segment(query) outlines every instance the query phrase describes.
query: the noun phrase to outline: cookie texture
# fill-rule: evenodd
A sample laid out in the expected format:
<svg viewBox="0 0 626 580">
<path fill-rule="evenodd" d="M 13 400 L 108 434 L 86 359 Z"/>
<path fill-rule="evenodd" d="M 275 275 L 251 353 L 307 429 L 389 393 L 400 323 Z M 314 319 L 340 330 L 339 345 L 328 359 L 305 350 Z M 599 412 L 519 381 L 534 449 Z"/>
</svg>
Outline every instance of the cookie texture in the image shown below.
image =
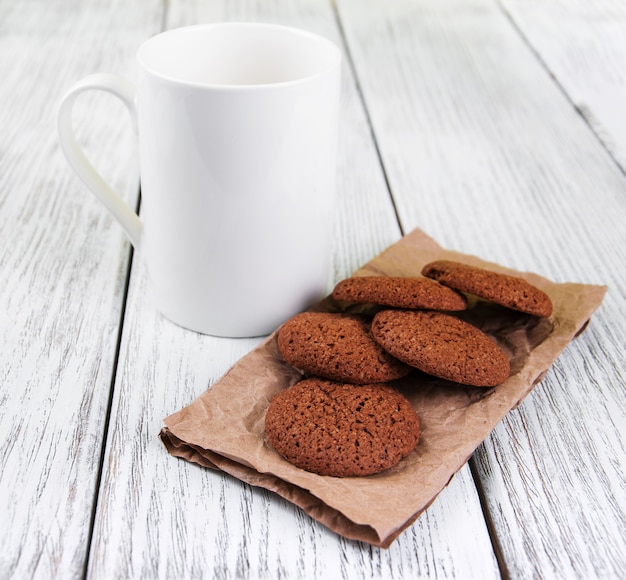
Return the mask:
<svg viewBox="0 0 626 580">
<path fill-rule="evenodd" d="M 332 313 L 307 312 L 298 315 L 287 321 L 279 330 L 277 339 L 279 350 L 286 362 L 308 374 L 338 381 L 359 384 L 386 382 L 405 376 L 411 371 L 411 367 L 403 363 L 384 350 L 373 338 L 368 321 L 361 316 Z"/>
<path fill-rule="evenodd" d="M 380 305 L 408 309 L 427 309 L 453 311 L 464 310 L 467 306 L 467 300 L 464 295 L 429 278 L 405 277 L 367 276 L 369 277 L 352 277 L 338 283 L 335 287 L 332 294 L 334 299 L 348 302 Z"/>
<path fill-rule="evenodd" d="M 463 384 L 481 387 L 498 386 L 510 376 L 510 363 L 505 353 L 490 337 L 474 326 L 451 315 L 429 311 L 404 311 L 386 310 L 378 313 L 374 318 L 372 324 L 372 332 L 374 337 L 389 353 L 408 364 L 434 376 Z"/>
<path fill-rule="evenodd" d="M 317 379 L 306 379 L 279 393 L 271 402 L 265 417 L 265 428 L 268 441 L 275 450 L 289 462 L 302 469 L 322 475 L 341 477 L 362 476 L 374 474 L 394 466 L 414 449 L 420 436 L 420 426 L 418 416 L 408 400 L 395 389 L 386 384 L 354 385 Z"/>
<path fill-rule="evenodd" d="M 454 289 L 478 296 L 509 308 L 536 316 L 547 317 L 552 314 L 553 306 L 548 295 L 522 278 L 491 271 L 482 268 L 448 260 L 439 260 L 428 264 L 422 269 L 422 274 Z"/>
</svg>

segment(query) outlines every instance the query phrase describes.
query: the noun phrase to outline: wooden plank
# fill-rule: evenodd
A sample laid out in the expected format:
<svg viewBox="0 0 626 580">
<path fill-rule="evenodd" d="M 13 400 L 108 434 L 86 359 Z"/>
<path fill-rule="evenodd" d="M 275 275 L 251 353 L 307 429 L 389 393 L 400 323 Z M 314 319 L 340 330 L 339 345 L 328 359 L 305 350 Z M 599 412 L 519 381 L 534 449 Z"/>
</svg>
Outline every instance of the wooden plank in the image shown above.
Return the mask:
<svg viewBox="0 0 626 580">
<path fill-rule="evenodd" d="M 624 170 L 626 170 L 626 117 L 623 112 L 626 99 L 626 79 L 624 75 L 624 64 L 626 60 L 626 4 L 618 0 L 597 0 L 593 2 L 564 0 L 548 2 L 544 0 L 525 1 L 513 0 L 503 0 L 502 4 L 526 40 L 568 96 Z"/>
<path fill-rule="evenodd" d="M 387 551 L 343 540 L 316 523 L 284 500 L 214 472 L 168 457 L 156 438 L 164 416 L 191 402 L 256 344 L 258 340 L 230 340 L 201 336 L 176 327 L 159 317 L 145 299 L 147 288 L 142 266 L 133 271 L 112 414 L 112 421 L 89 570 L 90 577 L 239 577 L 243 578 L 278 577 L 331 578 L 447 576 L 498 577 L 497 566 L 469 470 L 465 469 L 457 476 L 435 504 Z M 338 179 L 338 205 L 335 227 L 335 280 L 341 279 L 399 238 L 400 232 L 354 78 L 347 62 L 344 72 Z M 217 20 L 261 20 L 299 26 L 343 42 L 331 4 L 312 0 L 305 2 L 169 2 L 167 27 Z"/>
<path fill-rule="evenodd" d="M 522 269 L 533 270 L 555 279 L 609 284 L 609 294 L 586 333 L 567 349 L 537 391 L 505 419 L 477 454 L 475 464 L 506 569 L 513 577 L 544 576 L 576 577 L 619 576 L 625 567 L 623 440 L 625 417 L 623 328 L 626 321 L 626 275 L 622 265 L 626 238 L 626 180 L 614 161 L 498 5 L 486 0 L 460 0 L 456 2 L 339 0 L 338 6 L 401 221 L 406 229 L 419 225 L 448 247 Z"/>
<path fill-rule="evenodd" d="M 624 183 L 601 146 L 579 147 L 595 138 L 506 18 L 491 0 L 459 0 L 449 3 L 394 0 L 379 8 L 374 1 L 337 3 L 344 21 L 355 23 L 346 32 L 404 231 L 420 226 L 447 247 L 472 252 L 520 269 L 540 269 L 539 273 L 559 275 L 560 254 L 573 255 L 586 253 L 586 240 L 580 229 L 559 227 L 569 218 L 585 215 L 592 224 L 604 219 L 604 210 L 588 192 L 608 187 L 607 198 L 619 191 Z M 583 281 L 601 282 L 595 272 L 601 261 L 590 255 L 594 268 L 577 268 L 574 259 L 569 266 L 577 270 L 567 274 Z M 619 215 L 608 216 L 606 235 L 619 234 Z M 594 166 L 593 176 L 571 168 Z M 547 236 L 556 247 L 545 252 Z M 612 238 L 603 251 L 616 247 Z"/>
<path fill-rule="evenodd" d="M 57 145 L 55 113 L 57 101 L 73 82 L 96 69 L 129 70 L 125 55 L 154 27 L 149 1 L 123 11 L 121 1 L 58 3 L 45 0 L 28 2 L 0 1 L 0 254 L 0 440 L 0 509 L 4 524 L 0 532 L 0 578 L 80 578 L 85 566 L 92 513 L 116 353 L 129 261 L 129 247 L 121 231 L 70 170 Z M 74 119 L 94 161 L 130 203 L 136 204 L 138 185 L 132 152 L 134 139 L 127 119 L 109 99 L 95 97 L 80 102 Z"/>
</svg>

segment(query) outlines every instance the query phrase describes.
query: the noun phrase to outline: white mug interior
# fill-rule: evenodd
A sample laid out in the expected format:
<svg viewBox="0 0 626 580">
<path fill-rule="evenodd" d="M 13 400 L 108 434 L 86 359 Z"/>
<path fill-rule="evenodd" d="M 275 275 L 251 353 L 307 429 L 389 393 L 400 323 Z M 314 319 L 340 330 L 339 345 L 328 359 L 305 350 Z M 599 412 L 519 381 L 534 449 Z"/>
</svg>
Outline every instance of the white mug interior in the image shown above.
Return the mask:
<svg viewBox="0 0 626 580">
<path fill-rule="evenodd" d="M 137 54 L 139 62 L 145 70 L 162 79 L 188 84 L 222 86 L 274 85 L 278 83 L 296 82 L 325 72 L 337 66 L 340 56 L 337 46 L 324 38 L 307 32 L 277 25 L 253 23 L 217 23 L 175 29 L 159 34 L 144 43 Z"/>
</svg>

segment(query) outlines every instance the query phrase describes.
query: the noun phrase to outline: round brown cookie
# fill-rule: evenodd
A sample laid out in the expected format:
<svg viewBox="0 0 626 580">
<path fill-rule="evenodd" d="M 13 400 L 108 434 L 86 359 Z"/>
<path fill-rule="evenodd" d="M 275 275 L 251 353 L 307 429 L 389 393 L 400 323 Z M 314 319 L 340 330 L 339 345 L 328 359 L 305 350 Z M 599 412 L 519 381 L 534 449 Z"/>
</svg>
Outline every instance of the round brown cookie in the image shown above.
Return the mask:
<svg viewBox="0 0 626 580">
<path fill-rule="evenodd" d="M 277 338 L 279 350 L 286 362 L 309 374 L 334 380 L 357 384 L 376 383 L 389 381 L 405 376 L 411 372 L 411 368 L 387 353 L 372 337 L 369 324 L 365 318 L 358 316 L 333 313 L 306 312 L 298 315 L 289 320 L 279 329 Z"/>
<path fill-rule="evenodd" d="M 496 386 L 506 380 L 510 373 L 510 363 L 505 353 L 490 337 L 474 326 L 453 316 L 436 312 L 386 310 L 378 313 L 372 323 L 372 332 L 374 337 L 389 353 L 408 364 L 437 377 L 468 385 L 484 387 Z"/>
<path fill-rule="evenodd" d="M 536 316 L 547 317 L 551 315 L 553 308 L 552 303 L 547 294 L 522 278 L 491 271 L 482 268 L 448 260 L 439 260 L 428 264 L 422 269 L 422 274 L 454 289 L 478 296 L 509 308 Z"/>
<path fill-rule="evenodd" d="M 467 307 L 467 300 L 464 295 L 429 278 L 373 276 L 369 277 L 357 277 L 349 278 L 338 283 L 331 294 L 337 300 L 357 303 L 374 304 L 409 309 L 429 309 L 455 311 L 462 310 Z"/>
<path fill-rule="evenodd" d="M 420 435 L 420 426 L 417 414 L 407 399 L 393 388 L 386 384 L 354 385 L 332 382 L 320 379 L 306 379 L 281 392 L 272 400 L 265 418 L 265 428 L 268 441 L 281 456 L 299 468 L 322 475 L 342 477 L 371 475 L 392 467 L 415 448 Z"/>
</svg>

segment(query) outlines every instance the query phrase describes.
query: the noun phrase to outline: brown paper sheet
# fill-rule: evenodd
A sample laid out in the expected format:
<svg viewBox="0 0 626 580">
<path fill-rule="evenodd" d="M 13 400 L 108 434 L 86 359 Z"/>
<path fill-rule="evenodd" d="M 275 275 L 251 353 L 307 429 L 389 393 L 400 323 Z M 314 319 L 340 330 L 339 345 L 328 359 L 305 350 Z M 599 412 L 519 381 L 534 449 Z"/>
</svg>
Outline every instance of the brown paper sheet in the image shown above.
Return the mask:
<svg viewBox="0 0 626 580">
<path fill-rule="evenodd" d="M 542 378 L 561 351 L 584 329 L 591 315 L 601 304 L 607 287 L 576 284 L 556 284 L 534 274 L 514 272 L 495 264 L 488 264 L 476 257 L 447 251 L 419 230 L 414 230 L 354 274 L 419 276 L 423 265 L 435 259 L 451 259 L 479 265 L 488 265 L 491 269 L 522 276 L 548 293 L 554 303 L 554 312 L 550 319 L 538 319 L 479 301 L 463 316 L 493 335 L 511 357 L 512 375 L 504 384 L 490 389 L 461 386 L 428 377 L 416 371 L 396 384 L 416 408 L 421 421 L 422 435 L 416 449 L 395 467 L 380 474 L 361 478 L 337 478 L 320 476 L 298 469 L 281 458 L 264 440 L 264 419 L 266 410 L 274 395 L 302 378 L 299 372 L 285 363 L 277 350 L 275 333 L 230 369 L 223 378 L 188 406 L 167 418 L 160 436 L 168 451 L 173 455 L 207 467 L 224 471 L 245 482 L 277 493 L 338 534 L 385 548 L 429 506 L 508 411 L 516 407 Z M 316 310 L 336 310 L 342 307 L 329 299 L 317 305 Z"/>
</svg>

